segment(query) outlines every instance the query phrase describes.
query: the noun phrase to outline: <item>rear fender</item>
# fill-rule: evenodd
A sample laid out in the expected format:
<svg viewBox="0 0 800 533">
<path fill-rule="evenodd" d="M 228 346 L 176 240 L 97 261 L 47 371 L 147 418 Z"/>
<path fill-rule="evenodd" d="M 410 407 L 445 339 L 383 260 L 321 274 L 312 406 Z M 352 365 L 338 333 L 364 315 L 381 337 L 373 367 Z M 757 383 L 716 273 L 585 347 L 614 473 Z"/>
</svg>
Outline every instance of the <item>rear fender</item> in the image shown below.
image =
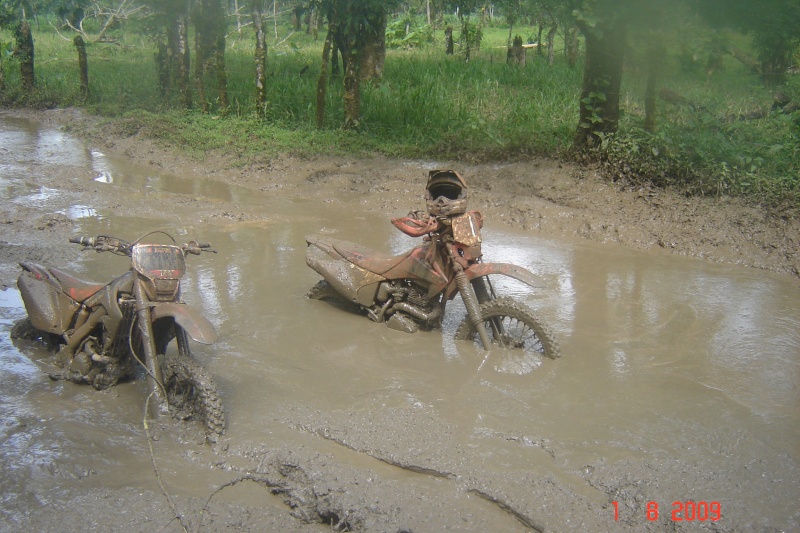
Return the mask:
<svg viewBox="0 0 800 533">
<path fill-rule="evenodd" d="M 45 332 L 61 335 L 69 328 L 80 306 L 77 302 L 64 293 L 57 279 L 49 275 L 44 267 L 31 263 L 21 263 L 23 270 L 16 282 L 29 317 L 34 327 Z"/>
<path fill-rule="evenodd" d="M 321 275 L 332 286 L 334 290 L 348 300 L 366 306 L 373 305 L 378 284 L 386 278 L 358 266 L 349 261 L 336 251 L 333 246 L 321 239 L 317 240 L 313 237 L 307 237 L 308 246 L 306 256 L 307 265 Z"/>
<path fill-rule="evenodd" d="M 154 322 L 162 318 L 169 317 L 173 318 L 177 324 L 183 328 L 191 338 L 197 342 L 204 344 L 213 344 L 217 339 L 217 334 L 212 324 L 198 311 L 186 305 L 172 302 L 156 303 L 151 312 L 151 320 Z"/>
</svg>

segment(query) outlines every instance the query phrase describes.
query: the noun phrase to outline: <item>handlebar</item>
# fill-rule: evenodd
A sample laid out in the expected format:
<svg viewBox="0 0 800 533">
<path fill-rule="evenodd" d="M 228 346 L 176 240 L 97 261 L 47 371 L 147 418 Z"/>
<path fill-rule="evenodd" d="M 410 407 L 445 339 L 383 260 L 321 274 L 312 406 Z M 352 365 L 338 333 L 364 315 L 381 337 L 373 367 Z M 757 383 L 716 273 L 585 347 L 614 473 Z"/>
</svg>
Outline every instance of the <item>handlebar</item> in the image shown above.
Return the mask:
<svg viewBox="0 0 800 533">
<path fill-rule="evenodd" d="M 84 236 L 72 236 L 68 238 L 70 243 L 82 245 L 86 248 L 92 248 L 98 252 L 110 251 L 116 253 L 122 253 L 130 256 L 133 244 L 115 237 L 104 235 L 100 235 L 96 237 Z M 204 251 L 216 253 L 216 251 L 210 249 L 210 243 L 204 242 L 198 242 L 193 240 L 179 246 L 185 254 L 199 255 Z"/>
<path fill-rule="evenodd" d="M 189 241 L 191 242 L 181 245 L 182 250 L 186 253 L 198 255 L 205 251 L 216 253 L 216 251 L 209 248 L 211 247 L 210 243 L 205 242 Z"/>
</svg>

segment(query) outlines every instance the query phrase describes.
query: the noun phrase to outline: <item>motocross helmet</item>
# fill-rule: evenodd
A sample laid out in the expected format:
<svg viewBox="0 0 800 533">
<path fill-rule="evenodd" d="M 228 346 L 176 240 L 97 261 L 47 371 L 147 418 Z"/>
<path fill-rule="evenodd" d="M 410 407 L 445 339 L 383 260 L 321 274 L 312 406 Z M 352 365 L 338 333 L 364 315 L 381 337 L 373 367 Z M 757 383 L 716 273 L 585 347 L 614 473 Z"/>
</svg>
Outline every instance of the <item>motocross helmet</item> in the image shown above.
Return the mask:
<svg viewBox="0 0 800 533">
<path fill-rule="evenodd" d="M 460 215 L 466 212 L 468 196 L 468 187 L 462 176 L 454 170 L 431 170 L 429 174 L 425 192 L 426 206 L 430 215 L 435 217 Z"/>
</svg>

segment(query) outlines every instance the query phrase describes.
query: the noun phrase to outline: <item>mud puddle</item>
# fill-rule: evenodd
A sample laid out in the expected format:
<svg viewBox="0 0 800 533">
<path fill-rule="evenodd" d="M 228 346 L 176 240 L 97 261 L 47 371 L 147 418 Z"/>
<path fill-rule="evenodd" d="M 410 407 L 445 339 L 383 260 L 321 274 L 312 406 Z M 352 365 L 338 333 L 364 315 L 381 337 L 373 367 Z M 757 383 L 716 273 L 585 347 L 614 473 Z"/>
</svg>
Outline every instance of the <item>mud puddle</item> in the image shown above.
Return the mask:
<svg viewBox="0 0 800 533">
<path fill-rule="evenodd" d="M 124 260 L 103 254 L 80 254 L 61 238 L 70 234 L 109 234 L 130 238 L 161 228 L 182 238 L 210 241 L 219 253 L 190 258 L 183 298 L 203 311 L 221 333 L 217 346 L 194 348 L 198 358 L 216 378 L 226 409 L 229 428 L 219 444 L 210 448 L 193 426 L 162 418 L 151 425 L 149 442 L 143 426 L 144 385 L 134 381 L 105 392 L 48 379 L 52 357 L 36 346 L 10 342 L 7 331 L 25 313 L 14 287 L 0 293 L 0 470 L 0 529 L 70 530 L 247 530 L 251 529 L 404 531 L 649 530 L 795 530 L 800 524 L 796 503 L 800 497 L 800 290 L 794 278 L 690 259 L 551 238 L 486 223 L 485 259 L 523 265 L 542 277 L 547 288 L 534 291 L 515 282 L 498 284 L 498 290 L 528 303 L 558 335 L 563 359 L 512 361 L 491 353 L 483 367 L 483 351 L 451 338 L 465 312 L 458 302 L 449 308 L 442 331 L 402 334 L 303 295 L 319 278 L 304 263 L 306 233 L 323 233 L 398 253 L 414 243 L 389 225 L 388 216 L 355 209 L 359 201 L 332 186 L 327 202 L 286 192 L 280 197 L 186 176 L 157 175 L 104 154 L 25 123 L 3 125 L 2 197 L 15 206 L 2 262 L 46 247 L 68 249 L 46 256 L 88 278 L 105 279 L 127 267 Z M 26 222 L 55 214 L 60 222 L 44 228 Z M 26 145 L 18 136 L 32 129 Z"/>
</svg>

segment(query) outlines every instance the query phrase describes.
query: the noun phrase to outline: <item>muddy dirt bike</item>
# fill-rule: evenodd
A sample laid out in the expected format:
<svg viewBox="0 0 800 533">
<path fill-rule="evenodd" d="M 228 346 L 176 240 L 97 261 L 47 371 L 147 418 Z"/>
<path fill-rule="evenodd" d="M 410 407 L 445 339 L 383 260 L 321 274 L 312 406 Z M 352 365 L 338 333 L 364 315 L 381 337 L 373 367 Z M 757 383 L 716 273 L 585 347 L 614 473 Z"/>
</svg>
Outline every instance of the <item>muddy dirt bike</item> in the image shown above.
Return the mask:
<svg viewBox="0 0 800 533">
<path fill-rule="evenodd" d="M 205 428 L 206 438 L 213 442 L 224 430 L 224 416 L 215 382 L 191 355 L 188 337 L 206 345 L 216 341 L 216 334 L 211 323 L 198 312 L 180 301 L 180 282 L 186 270 L 185 256 L 210 251 L 210 245 L 193 242 L 176 246 L 174 238 L 164 232 L 153 232 L 132 243 L 111 236 L 71 237 L 69 241 L 100 252 L 109 252 L 130 257 L 131 269 L 108 283 L 83 280 L 65 271 L 28 262 L 19 263 L 23 270 L 17 283 L 29 317 L 14 326 L 12 337 L 30 340 L 40 340 L 57 349 L 56 364 L 62 370 L 50 377 L 91 384 L 97 389 L 104 389 L 136 375 L 138 369 L 144 368 L 155 403 L 148 400 L 150 414 L 155 415 L 166 407 L 179 419 L 199 419 Z M 166 235 L 172 244 L 145 244 L 141 240 L 154 234 Z M 167 350 L 173 340 L 178 350 Z"/>
<path fill-rule="evenodd" d="M 455 339 L 479 342 L 487 351 L 493 346 L 532 352 L 554 359 L 560 357 L 560 349 L 551 331 L 538 319 L 530 308 L 508 297 L 498 296 L 488 276 L 493 275 L 508 276 L 534 287 L 540 286 L 538 278 L 528 270 L 511 264 L 481 262 L 481 238 L 482 216 L 476 210 L 455 216 L 432 216 L 419 212 L 391 222 L 409 236 L 424 237 L 424 244 L 397 256 L 387 255 L 347 241 L 315 235 L 307 236 L 307 264 L 324 278 L 309 291 L 308 297 L 314 299 L 330 299 L 342 301 L 367 315 L 371 320 L 405 332 L 416 332 L 420 326 L 429 329 L 440 326 L 447 302 L 460 293 L 468 314 L 456 330 Z"/>
</svg>

